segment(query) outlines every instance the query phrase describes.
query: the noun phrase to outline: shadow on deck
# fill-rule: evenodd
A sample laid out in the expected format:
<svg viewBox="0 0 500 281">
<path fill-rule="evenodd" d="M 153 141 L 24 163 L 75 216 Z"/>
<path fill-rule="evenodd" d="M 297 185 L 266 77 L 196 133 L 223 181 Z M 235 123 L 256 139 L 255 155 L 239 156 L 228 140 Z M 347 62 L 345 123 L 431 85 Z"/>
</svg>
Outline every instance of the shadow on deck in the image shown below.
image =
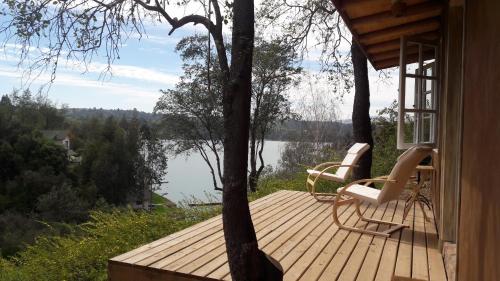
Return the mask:
<svg viewBox="0 0 500 281">
<path fill-rule="evenodd" d="M 426 208 L 430 221 L 425 221 L 421 209 L 413 207 L 405 221 L 410 227 L 392 234 L 391 238 L 385 238 L 341 230 L 333 223 L 331 212 L 331 204 L 317 202 L 308 193 L 293 191 L 280 191 L 252 202 L 250 206 L 260 248 L 280 262 L 285 272 L 284 280 L 447 280 L 441 254 L 437 247 L 438 243 L 433 213 Z M 231 280 L 225 249 L 221 216 L 218 216 L 111 259 L 108 265 L 109 279 L 113 281 L 134 281 L 173 280 L 177 281 L 200 280 Z M 405 201 L 394 201 L 377 207 L 363 204 L 361 209 L 366 217 L 401 222 Z M 385 227 L 358 221 L 354 206 L 342 206 L 340 219 L 347 224 L 381 230 Z"/>
</svg>

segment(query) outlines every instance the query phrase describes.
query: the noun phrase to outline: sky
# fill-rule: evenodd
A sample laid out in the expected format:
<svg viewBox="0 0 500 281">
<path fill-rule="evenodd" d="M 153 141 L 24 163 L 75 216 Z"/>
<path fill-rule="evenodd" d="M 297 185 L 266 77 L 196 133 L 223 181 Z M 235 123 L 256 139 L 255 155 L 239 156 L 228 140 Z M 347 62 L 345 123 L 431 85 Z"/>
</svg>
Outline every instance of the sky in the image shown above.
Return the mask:
<svg viewBox="0 0 500 281">
<path fill-rule="evenodd" d="M 183 37 L 196 34 L 206 34 L 204 28 L 188 25 L 175 31 L 171 36 L 167 35 L 171 28 L 165 23 L 158 25 L 147 23 L 147 35 L 140 39 L 134 36 L 128 39 L 120 50 L 120 59 L 112 64 L 111 74 L 103 75 L 103 70 L 107 64 L 104 56 L 94 58 L 91 64 L 85 68 L 72 62 L 59 66 L 55 81 L 46 93 L 50 99 L 60 105 L 79 108 L 134 109 L 151 113 L 160 95 L 160 89 L 166 89 L 173 88 L 182 72 L 182 62 L 175 50 L 176 43 Z M 25 66 L 19 66 L 19 47 L 11 42 L 0 47 L 0 95 L 10 93 L 15 89 L 24 89 L 29 88 L 35 92 L 43 85 L 49 81 L 50 73 L 44 73 L 37 78 L 27 80 L 23 73 Z M 377 111 L 391 104 L 397 97 L 398 82 L 397 72 L 393 72 L 389 79 L 379 79 L 379 73 L 370 67 L 369 73 L 371 96 L 371 115 L 376 115 Z M 322 93 L 330 96 L 335 102 L 339 119 L 350 119 L 354 94 L 353 90 L 340 98 L 333 93 L 332 88 L 325 79 L 315 83 Z M 307 103 L 299 103 L 309 91 L 314 90 L 307 86 L 309 76 L 304 74 L 303 84 L 289 92 L 292 102 L 295 106 L 308 107 Z M 314 74 L 318 72 L 319 66 L 317 58 L 310 56 L 301 64 L 308 73 Z"/>
</svg>

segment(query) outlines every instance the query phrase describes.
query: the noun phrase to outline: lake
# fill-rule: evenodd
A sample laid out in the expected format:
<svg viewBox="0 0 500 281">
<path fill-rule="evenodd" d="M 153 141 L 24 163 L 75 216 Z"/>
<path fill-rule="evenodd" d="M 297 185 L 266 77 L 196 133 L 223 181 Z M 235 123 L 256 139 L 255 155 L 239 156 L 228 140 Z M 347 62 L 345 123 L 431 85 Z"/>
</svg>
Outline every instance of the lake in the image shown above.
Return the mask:
<svg viewBox="0 0 500 281">
<path fill-rule="evenodd" d="M 199 199 L 206 201 L 206 193 L 209 193 L 221 199 L 221 193 L 214 190 L 212 178 L 208 167 L 200 155 L 192 152 L 189 156 L 181 155 L 174 158 L 169 158 L 166 179 L 167 183 L 164 183 L 157 192 L 165 196 L 170 200 L 176 203 L 185 198 L 190 196 L 194 196 Z M 270 165 L 276 167 L 281 156 L 282 151 L 287 142 L 277 141 L 266 141 L 265 144 L 263 154 L 265 165 Z"/>
</svg>

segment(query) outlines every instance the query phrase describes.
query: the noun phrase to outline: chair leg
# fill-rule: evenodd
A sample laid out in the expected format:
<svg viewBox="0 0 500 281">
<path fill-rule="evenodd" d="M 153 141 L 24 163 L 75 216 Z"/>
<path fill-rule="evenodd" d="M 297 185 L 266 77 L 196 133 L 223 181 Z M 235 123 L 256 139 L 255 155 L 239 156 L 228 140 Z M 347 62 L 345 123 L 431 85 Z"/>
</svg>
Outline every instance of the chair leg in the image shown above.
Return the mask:
<svg viewBox="0 0 500 281">
<path fill-rule="evenodd" d="M 337 193 L 313 193 L 313 197 L 319 202 L 334 202 L 337 195 Z M 333 197 L 335 198 L 330 198 L 328 199 L 317 197 L 320 196 L 326 196 Z"/>
<path fill-rule="evenodd" d="M 408 226 L 404 225 L 399 225 L 391 228 L 385 231 L 381 232 L 363 229 L 342 225 L 338 225 L 339 227 L 340 228 L 345 230 L 352 231 L 364 234 L 386 237 L 386 238 L 390 237 L 392 233 Z"/>
<path fill-rule="evenodd" d="M 364 217 L 361 213 L 359 207 L 360 205 L 358 199 L 357 201 L 356 208 L 356 212 L 362 221 L 375 223 L 380 224 L 392 225 L 397 226 L 405 226 L 407 225 L 392 222 L 388 221 L 382 220 L 373 219 Z"/>
<path fill-rule="evenodd" d="M 311 178 L 311 175 L 309 175 L 306 181 L 306 188 L 309 193 L 319 202 L 334 202 L 335 198 L 331 198 L 325 199 L 326 198 L 321 198 L 318 196 L 332 197 L 336 197 L 337 195 L 337 193 L 316 193 L 315 190 L 315 183 L 316 181 Z"/>
<path fill-rule="evenodd" d="M 385 237 L 389 237 L 394 232 L 403 228 L 408 227 L 408 225 L 400 224 L 387 221 L 377 220 L 373 219 L 369 219 L 363 216 L 360 210 L 360 203 L 358 199 L 353 198 L 341 201 L 338 197 L 336 199 L 333 206 L 333 219 L 335 224 L 341 229 L 352 231 L 360 233 Z M 350 203 L 355 202 L 356 213 L 360 218 L 361 220 L 375 223 L 393 225 L 394 227 L 388 229 L 388 230 L 381 232 L 363 229 L 355 227 L 347 226 L 343 225 L 339 220 L 337 211 L 339 206 Z"/>
<path fill-rule="evenodd" d="M 424 207 L 421 201 L 419 200 L 417 200 L 418 204 L 420 207 L 424 217 L 425 221 L 428 221 L 426 222 L 430 221 L 430 220 L 426 214 L 425 209 L 424 211 Z"/>
</svg>

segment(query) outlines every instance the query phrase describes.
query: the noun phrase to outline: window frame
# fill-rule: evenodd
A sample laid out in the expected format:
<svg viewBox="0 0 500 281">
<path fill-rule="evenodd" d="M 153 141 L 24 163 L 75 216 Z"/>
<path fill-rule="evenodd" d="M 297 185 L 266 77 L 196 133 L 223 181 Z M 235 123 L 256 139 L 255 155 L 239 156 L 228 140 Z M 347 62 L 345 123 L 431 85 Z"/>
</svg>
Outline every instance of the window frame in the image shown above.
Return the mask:
<svg viewBox="0 0 500 281">
<path fill-rule="evenodd" d="M 426 144 L 435 147 L 437 142 L 437 127 L 439 107 L 438 101 L 439 89 L 439 44 L 435 42 L 423 40 L 418 38 L 401 37 L 400 46 L 400 71 L 397 132 L 397 149 L 407 149 L 416 144 Z M 409 44 L 418 46 L 418 67 L 414 73 L 407 73 L 407 48 Z M 414 96 L 414 108 L 406 108 L 406 88 L 407 78 L 414 79 L 415 83 Z M 414 114 L 413 140 L 410 142 L 405 141 L 405 117 L 407 113 Z M 430 122 L 429 140 L 425 142 L 422 138 L 424 134 L 424 114 L 429 114 Z M 424 47 L 434 49 L 434 58 L 429 59 L 434 61 L 424 65 Z M 431 94 L 431 100 L 432 106 L 430 109 L 426 108 L 426 95 Z M 431 90 L 427 92 L 426 87 L 430 80 L 431 86 Z M 432 69 L 432 75 L 427 74 L 428 69 Z"/>
</svg>

